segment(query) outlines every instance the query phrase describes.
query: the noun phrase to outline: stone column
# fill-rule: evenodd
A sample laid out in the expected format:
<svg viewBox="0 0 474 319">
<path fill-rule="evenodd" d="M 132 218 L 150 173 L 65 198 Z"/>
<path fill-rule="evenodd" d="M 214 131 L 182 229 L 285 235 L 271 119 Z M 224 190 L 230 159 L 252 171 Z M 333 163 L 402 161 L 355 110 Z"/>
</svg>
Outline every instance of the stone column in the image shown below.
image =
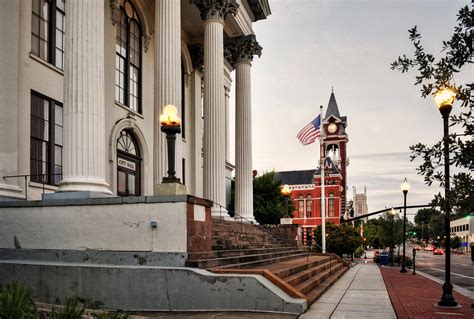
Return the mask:
<svg viewBox="0 0 474 319">
<path fill-rule="evenodd" d="M 235 212 L 249 221 L 254 221 L 253 210 L 253 178 L 252 174 L 253 170 L 252 163 L 252 124 L 251 117 L 252 113 L 251 106 L 251 63 L 254 55 L 260 56 L 262 48 L 257 42 L 254 35 L 249 35 L 236 39 L 236 43 L 234 57 L 236 73 L 236 127 L 235 162 L 236 166 L 235 181 Z"/>
<path fill-rule="evenodd" d="M 63 177 L 58 192 L 84 192 L 112 194 L 105 180 L 105 129 L 104 50 L 104 4 L 99 1 L 69 0 L 66 5 L 65 65 L 64 72 L 64 103 L 63 116 L 64 120 Z"/>
<path fill-rule="evenodd" d="M 217 215 L 225 211 L 225 109 L 224 74 L 223 37 L 224 21 L 228 13 L 236 14 L 238 7 L 236 0 L 191 0 L 198 8 L 204 21 L 204 141 L 204 197 L 213 201 L 215 204 L 213 208 L 213 214 Z"/>
<path fill-rule="evenodd" d="M 154 175 L 155 195 L 157 191 L 156 185 L 160 184 L 167 171 L 167 154 L 165 134 L 160 130 L 161 126 L 159 117 L 164 107 L 169 104 L 175 105 L 178 110 L 178 114 L 182 119 L 181 108 L 181 15 L 180 11 L 182 2 L 174 0 L 160 0 L 155 2 L 155 74 L 154 139 Z M 176 146 L 175 163 L 179 163 L 178 167 L 180 167 L 181 159 L 182 138 L 179 134 L 176 141 Z M 177 175 L 181 176 L 181 171 L 177 170 Z"/>
<path fill-rule="evenodd" d="M 5 44 L 0 47 L 0 133 L 0 201 L 10 199 L 25 198 L 19 186 L 23 182 L 22 178 L 15 178 L 3 179 L 3 176 L 25 174 L 29 172 L 18 172 L 18 129 L 25 129 L 25 125 L 19 125 L 18 120 L 18 112 L 20 105 L 18 104 L 19 68 L 18 60 L 19 56 L 19 32 L 20 1 L 2 1 L 2 9 L 0 12 L 0 43 Z"/>
</svg>

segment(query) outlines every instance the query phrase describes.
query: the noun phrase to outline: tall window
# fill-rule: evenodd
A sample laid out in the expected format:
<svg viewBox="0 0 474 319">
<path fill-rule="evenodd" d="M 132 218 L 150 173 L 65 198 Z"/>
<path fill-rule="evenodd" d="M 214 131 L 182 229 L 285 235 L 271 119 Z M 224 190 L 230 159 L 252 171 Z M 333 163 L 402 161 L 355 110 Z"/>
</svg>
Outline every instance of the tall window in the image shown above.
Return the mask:
<svg viewBox="0 0 474 319">
<path fill-rule="evenodd" d="M 328 203 L 328 216 L 330 217 L 334 217 L 335 213 L 334 204 L 334 194 L 332 193 L 329 194 Z"/>
<path fill-rule="evenodd" d="M 136 11 L 131 3 L 126 0 L 120 11 L 120 18 L 116 25 L 116 68 L 115 91 L 115 97 L 116 101 L 124 105 L 137 112 L 141 113 L 141 33 L 142 35 L 141 25 Z"/>
<path fill-rule="evenodd" d="M 304 213 L 304 197 L 301 193 L 299 196 L 298 194 L 298 207 L 299 217 L 302 217 Z"/>
<path fill-rule="evenodd" d="M 62 106 L 61 104 L 51 99 L 34 92 L 31 93 L 31 127 L 30 150 L 30 167 L 31 181 L 38 182 L 42 182 L 52 185 L 57 185 L 61 179 L 62 169 L 62 149 L 63 143 L 62 139 L 63 135 Z"/>
<path fill-rule="evenodd" d="M 306 211 L 307 217 L 312 217 L 312 199 L 310 194 L 309 193 L 306 197 Z"/>
<path fill-rule="evenodd" d="M 32 23 L 31 46 L 31 52 L 35 55 L 52 64 L 61 69 L 64 67 L 64 45 L 65 23 L 65 0 L 32 0 Z"/>
<path fill-rule="evenodd" d="M 117 141 L 117 192 L 119 196 L 140 196 L 140 176 L 141 158 L 138 143 L 134 136 L 127 130 L 123 130 L 120 135 Z"/>
</svg>

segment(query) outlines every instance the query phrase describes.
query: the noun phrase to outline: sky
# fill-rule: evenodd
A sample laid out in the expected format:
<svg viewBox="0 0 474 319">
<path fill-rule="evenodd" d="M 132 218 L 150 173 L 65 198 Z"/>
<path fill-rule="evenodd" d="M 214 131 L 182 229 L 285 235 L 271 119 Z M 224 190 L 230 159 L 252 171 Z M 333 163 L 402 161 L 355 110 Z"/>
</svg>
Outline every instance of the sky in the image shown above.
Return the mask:
<svg viewBox="0 0 474 319">
<path fill-rule="evenodd" d="M 439 56 L 443 40 L 450 39 L 456 24 L 456 14 L 461 7 L 469 4 L 468 0 L 296 0 L 269 0 L 272 13 L 269 17 L 254 24 L 254 31 L 263 49 L 262 57 L 254 59 L 252 68 L 253 164 L 257 172 L 312 169 L 316 167 L 319 156 L 319 142 L 304 147 L 296 138 L 297 133 L 318 114 L 320 104 L 326 109 L 333 86 L 341 116 L 347 116 L 348 150 L 348 195 L 351 200 L 353 185 L 360 192 L 367 186 L 369 212 L 403 204 L 403 195 L 399 187 L 406 176 L 411 185 L 407 200 L 408 204 L 426 204 L 440 188 L 426 186 L 416 171 L 417 163 L 411 162 L 409 146 L 419 142 L 432 144 L 442 137 L 442 119 L 432 99 L 421 99 L 420 88 L 414 85 L 415 72 L 403 74 L 390 69 L 390 64 L 401 54 L 412 55 L 413 49 L 408 37 L 408 28 L 418 25 L 426 51 Z M 235 138 L 231 127 L 231 141 Z M 235 105 L 232 97 L 230 105 Z"/>
</svg>

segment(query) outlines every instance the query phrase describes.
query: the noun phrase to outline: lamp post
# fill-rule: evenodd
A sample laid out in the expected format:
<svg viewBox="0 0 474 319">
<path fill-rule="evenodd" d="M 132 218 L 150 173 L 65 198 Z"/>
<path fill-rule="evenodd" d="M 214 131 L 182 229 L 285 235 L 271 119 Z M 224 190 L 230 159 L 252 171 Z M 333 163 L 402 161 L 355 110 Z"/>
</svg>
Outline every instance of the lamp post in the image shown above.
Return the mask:
<svg viewBox="0 0 474 319">
<path fill-rule="evenodd" d="M 402 273 L 406 273 L 407 271 L 405 262 L 406 234 L 406 204 L 407 194 L 409 190 L 410 186 L 406 178 L 405 179 L 401 186 L 401 189 L 403 193 L 404 197 L 404 204 L 403 225 L 403 252 L 402 263 L 402 267 L 400 271 Z"/>
<path fill-rule="evenodd" d="M 281 186 L 281 190 L 280 190 L 282 195 L 284 196 L 285 200 L 285 218 L 289 218 L 289 211 L 288 213 L 289 207 L 289 197 L 291 193 L 291 189 L 290 191 L 288 184 L 287 186 L 286 184 Z"/>
<path fill-rule="evenodd" d="M 444 175 L 445 197 L 444 209 L 445 211 L 445 223 L 444 227 L 445 233 L 445 282 L 442 288 L 443 290 L 441 298 L 438 302 L 438 306 L 449 307 L 456 307 L 457 303 L 452 293 L 453 287 L 450 281 L 450 209 L 451 211 L 450 202 L 451 197 L 450 194 L 450 184 L 449 177 L 450 179 L 449 156 L 449 116 L 457 93 L 452 89 L 448 87 L 444 87 L 437 90 L 434 95 L 435 100 L 443 119 L 444 133 L 443 137 L 444 145 L 444 163 L 445 177 Z"/>
<path fill-rule="evenodd" d="M 177 115 L 177 108 L 173 105 L 166 105 L 163 110 L 163 114 L 160 115 L 161 131 L 166 134 L 168 153 L 168 176 L 163 177 L 163 183 L 180 183 L 180 179 L 176 177 L 175 162 L 175 150 L 176 134 L 181 133 L 180 119 Z"/>
</svg>

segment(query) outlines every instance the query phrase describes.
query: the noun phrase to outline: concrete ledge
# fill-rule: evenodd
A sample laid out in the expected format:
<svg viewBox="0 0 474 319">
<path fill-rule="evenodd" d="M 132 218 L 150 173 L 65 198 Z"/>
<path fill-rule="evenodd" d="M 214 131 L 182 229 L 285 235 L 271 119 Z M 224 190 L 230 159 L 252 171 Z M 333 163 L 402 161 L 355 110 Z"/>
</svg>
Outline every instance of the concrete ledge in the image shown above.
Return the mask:
<svg viewBox="0 0 474 319">
<path fill-rule="evenodd" d="M 47 195 L 56 195 L 56 193 L 52 194 L 43 194 L 45 195 L 44 201 L 27 201 L 19 199 L 7 201 L 0 201 L 0 208 L 5 207 L 37 207 L 60 206 L 71 206 L 94 205 L 108 205 L 127 204 L 150 203 L 164 203 L 189 202 L 209 207 L 213 205 L 212 201 L 200 198 L 190 195 L 174 195 L 152 196 L 120 197 L 95 197 L 73 196 L 67 193 L 69 195 L 64 197 L 52 196 L 45 196 Z"/>
<path fill-rule="evenodd" d="M 49 262 L 19 261 L 9 261 L 0 261 L 0 285 L 11 279 L 19 279 L 34 290 L 39 302 L 55 303 L 58 299 L 63 302 L 65 297 L 76 295 L 82 298 L 86 298 L 107 308 L 134 311 L 254 311 L 299 314 L 307 309 L 307 300 L 290 297 L 268 280 L 258 275 L 232 275 L 214 274 L 204 270 L 180 267 L 126 266 Z"/>
<path fill-rule="evenodd" d="M 0 260 L 8 260 L 37 261 L 75 263 L 92 264 L 131 265 L 164 266 L 170 266 L 179 267 L 184 266 L 187 258 L 187 253 L 159 252 L 127 251 L 87 250 L 71 250 L 49 249 L 8 249 L 0 248 Z"/>
</svg>

